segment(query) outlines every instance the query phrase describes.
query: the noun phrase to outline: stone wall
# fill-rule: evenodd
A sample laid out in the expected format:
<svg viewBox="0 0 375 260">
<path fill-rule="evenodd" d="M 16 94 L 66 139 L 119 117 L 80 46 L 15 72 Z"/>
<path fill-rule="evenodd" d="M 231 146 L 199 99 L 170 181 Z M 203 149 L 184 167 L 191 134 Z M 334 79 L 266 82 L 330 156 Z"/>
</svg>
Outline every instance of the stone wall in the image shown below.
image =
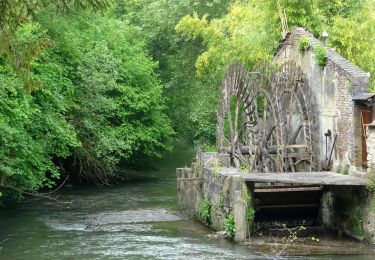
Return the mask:
<svg viewBox="0 0 375 260">
<path fill-rule="evenodd" d="M 375 221 L 374 198 L 374 194 L 367 191 L 366 187 L 360 186 L 355 187 L 335 186 L 326 186 L 322 198 L 320 215 L 322 219 L 322 224 L 329 229 L 334 230 L 360 240 L 375 244 Z"/>
<path fill-rule="evenodd" d="M 216 153 L 202 153 L 197 155 L 196 161 L 191 168 L 181 168 L 177 169 L 177 190 L 179 206 L 184 209 L 199 220 L 201 220 L 200 215 L 204 201 L 208 201 L 211 207 L 210 227 L 218 231 L 223 230 L 225 221 L 228 216 L 233 215 L 236 229 L 234 241 L 245 241 L 248 235 L 249 228 L 246 217 L 247 207 L 252 205 L 251 192 L 240 175 L 240 171 L 234 168 L 229 168 L 229 155 L 220 155 Z"/>
<path fill-rule="evenodd" d="M 334 149 L 333 159 L 335 166 L 346 164 L 359 167 L 361 164 L 361 157 L 362 153 L 361 140 L 361 121 L 360 108 L 353 100 L 353 95 L 360 93 L 368 93 L 368 88 L 369 76 L 364 72 L 327 47 L 302 28 L 297 28 L 288 35 L 275 54 L 275 59 L 281 63 L 290 60 L 295 62 L 302 70 L 306 76 L 308 81 L 312 105 L 315 110 L 316 122 L 313 128 L 315 130 L 316 154 L 323 166 L 326 158 L 326 146 L 324 133 L 329 129 L 332 131 L 333 135 L 328 141 L 328 151 L 330 151 L 334 140 L 333 136 L 337 134 L 336 148 Z M 314 60 L 314 47 L 318 45 L 324 46 L 327 50 L 327 62 L 325 67 L 321 68 Z M 299 49 L 299 39 L 303 36 L 309 37 L 310 46 L 303 54 Z"/>
<path fill-rule="evenodd" d="M 239 242 L 247 240 L 250 235 L 254 223 L 254 219 L 248 220 L 247 215 L 248 209 L 257 209 L 254 205 L 254 182 L 245 183 L 245 174 L 238 169 L 229 166 L 229 155 L 213 153 L 199 153 L 191 168 L 181 168 L 177 169 L 177 186 L 178 202 L 179 206 L 198 220 L 203 221 L 200 216 L 204 203 L 209 203 L 210 207 L 210 217 L 209 226 L 215 230 L 220 231 L 224 229 L 224 225 L 228 216 L 232 215 L 234 219 L 236 231 L 234 240 Z M 375 196 L 367 190 L 366 186 L 336 185 L 326 185 L 323 189 L 323 194 L 321 198 L 319 214 L 316 216 L 319 223 L 329 229 L 346 234 L 355 238 L 375 243 Z M 277 184 L 273 182 L 271 183 L 264 183 L 264 185 L 271 186 Z"/>
<path fill-rule="evenodd" d="M 373 173 L 375 173 L 374 170 L 375 172 L 375 125 L 368 125 L 366 128 L 366 141 L 367 149 L 368 155 L 367 153 L 368 166 L 368 170 Z"/>
</svg>

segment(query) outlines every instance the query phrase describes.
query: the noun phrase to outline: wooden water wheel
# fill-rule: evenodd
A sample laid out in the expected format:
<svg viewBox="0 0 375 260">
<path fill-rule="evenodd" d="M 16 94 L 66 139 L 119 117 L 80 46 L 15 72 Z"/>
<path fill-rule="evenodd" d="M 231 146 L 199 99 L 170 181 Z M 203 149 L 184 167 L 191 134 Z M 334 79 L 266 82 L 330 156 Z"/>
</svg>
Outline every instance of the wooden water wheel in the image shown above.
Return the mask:
<svg viewBox="0 0 375 260">
<path fill-rule="evenodd" d="M 250 172 L 312 171 L 315 167 L 312 134 L 311 128 L 312 122 L 307 83 L 301 70 L 292 63 L 287 63 L 280 66 L 269 66 L 264 64 L 256 65 L 249 74 L 244 66 L 235 61 L 226 71 L 222 86 L 221 100 L 218 112 L 217 131 L 217 146 L 219 152 L 230 153 L 234 166 Z"/>
</svg>

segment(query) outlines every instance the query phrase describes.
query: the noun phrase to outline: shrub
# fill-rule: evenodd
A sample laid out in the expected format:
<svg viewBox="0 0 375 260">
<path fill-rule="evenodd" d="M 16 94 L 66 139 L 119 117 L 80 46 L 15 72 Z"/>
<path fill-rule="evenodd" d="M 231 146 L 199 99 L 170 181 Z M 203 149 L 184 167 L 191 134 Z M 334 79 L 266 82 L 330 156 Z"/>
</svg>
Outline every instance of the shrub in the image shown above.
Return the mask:
<svg viewBox="0 0 375 260">
<path fill-rule="evenodd" d="M 320 67 L 324 68 L 326 65 L 327 56 L 327 52 L 326 48 L 320 45 L 316 45 L 314 49 L 315 53 L 315 57 L 314 55 L 315 60 Z"/>
<path fill-rule="evenodd" d="M 234 216 L 230 214 L 230 215 L 227 216 L 225 220 L 224 227 L 225 234 L 230 238 L 234 238 L 236 230 L 235 225 Z"/>
<path fill-rule="evenodd" d="M 212 206 L 209 200 L 207 198 L 202 202 L 200 216 L 202 220 L 203 221 L 207 224 L 210 224 L 211 222 L 211 208 Z"/>
<path fill-rule="evenodd" d="M 305 36 L 304 36 L 300 38 L 299 39 L 299 48 L 300 52 L 304 53 L 310 46 L 309 37 Z"/>
</svg>

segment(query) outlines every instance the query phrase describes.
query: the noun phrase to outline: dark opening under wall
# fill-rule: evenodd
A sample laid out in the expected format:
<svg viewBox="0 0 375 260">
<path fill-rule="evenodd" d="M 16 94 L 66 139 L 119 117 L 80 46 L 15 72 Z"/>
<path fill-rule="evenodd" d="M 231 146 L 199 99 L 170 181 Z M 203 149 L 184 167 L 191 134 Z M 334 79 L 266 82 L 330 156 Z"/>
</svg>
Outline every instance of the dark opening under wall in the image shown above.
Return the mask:
<svg viewBox="0 0 375 260">
<path fill-rule="evenodd" d="M 288 185 L 280 186 L 272 186 L 266 187 L 263 185 L 255 185 L 254 194 L 254 202 L 256 211 L 255 216 L 255 224 L 258 229 L 276 228 L 285 225 L 288 227 L 301 226 L 312 226 L 319 225 L 319 211 L 322 194 L 322 189 L 318 186 L 292 186 Z"/>
</svg>

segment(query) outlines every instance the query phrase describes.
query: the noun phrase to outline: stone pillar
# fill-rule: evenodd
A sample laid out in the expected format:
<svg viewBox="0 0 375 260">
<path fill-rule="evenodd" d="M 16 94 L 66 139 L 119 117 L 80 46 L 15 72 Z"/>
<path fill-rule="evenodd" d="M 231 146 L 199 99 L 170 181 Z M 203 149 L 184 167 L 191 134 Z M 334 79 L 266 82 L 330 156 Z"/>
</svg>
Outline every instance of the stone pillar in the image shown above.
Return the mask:
<svg viewBox="0 0 375 260">
<path fill-rule="evenodd" d="M 327 227 L 328 228 L 333 228 L 334 222 L 334 218 L 333 220 L 334 215 L 333 208 L 333 196 L 332 192 L 328 189 L 325 189 L 323 192 L 321 199 L 320 216 L 320 220 L 323 226 Z"/>
<path fill-rule="evenodd" d="M 232 177 L 232 187 L 233 215 L 235 224 L 235 228 L 236 230 L 234 240 L 237 242 L 241 242 L 246 240 L 247 221 L 246 220 L 246 203 L 243 199 L 242 191 L 244 182 L 242 177 L 238 175 Z"/>
<path fill-rule="evenodd" d="M 234 240 L 237 242 L 241 242 L 246 241 L 247 228 L 246 211 L 247 208 L 245 203 L 243 201 L 239 200 L 234 205 L 233 212 L 235 224 L 236 231 Z"/>
</svg>

